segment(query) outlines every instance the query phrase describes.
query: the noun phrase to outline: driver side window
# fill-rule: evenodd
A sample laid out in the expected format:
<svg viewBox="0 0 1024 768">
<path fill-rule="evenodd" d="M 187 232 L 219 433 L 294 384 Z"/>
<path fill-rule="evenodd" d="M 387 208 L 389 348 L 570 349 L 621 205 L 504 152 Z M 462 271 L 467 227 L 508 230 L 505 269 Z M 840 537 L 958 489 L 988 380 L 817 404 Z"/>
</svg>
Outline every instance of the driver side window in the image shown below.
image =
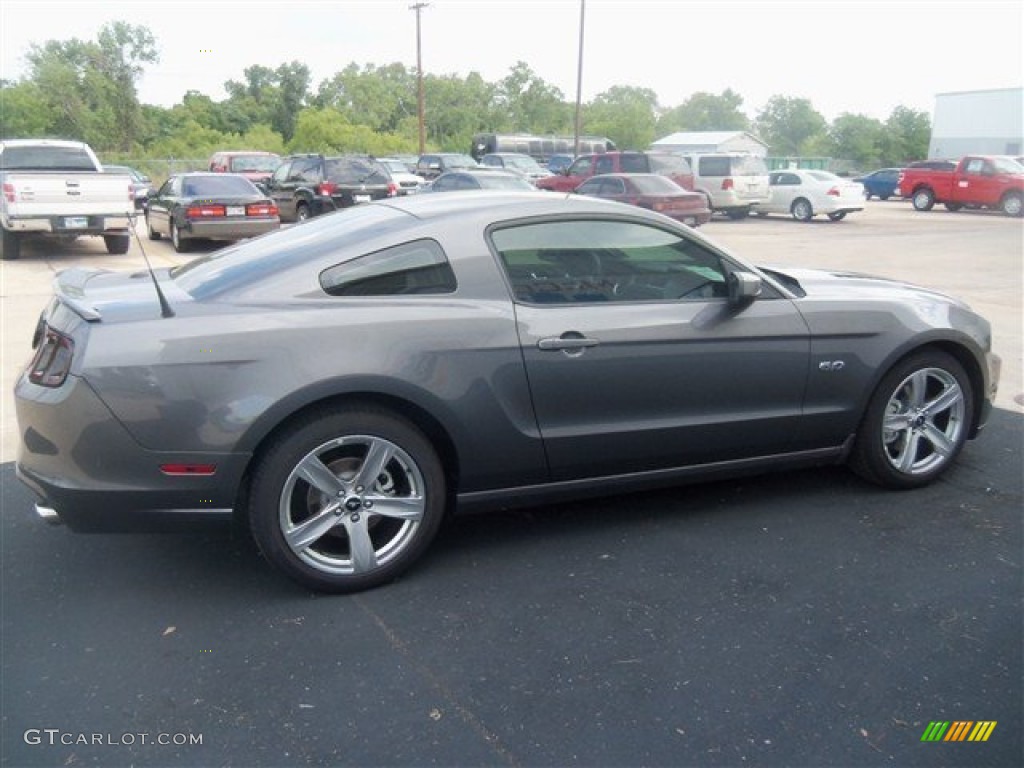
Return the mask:
<svg viewBox="0 0 1024 768">
<path fill-rule="evenodd" d="M 726 268 L 719 256 L 699 243 L 674 232 L 635 222 L 579 220 L 520 225 L 494 231 L 491 236 L 517 301 L 538 304 L 564 304 L 597 302 L 680 301 L 702 301 L 727 298 Z"/>
</svg>

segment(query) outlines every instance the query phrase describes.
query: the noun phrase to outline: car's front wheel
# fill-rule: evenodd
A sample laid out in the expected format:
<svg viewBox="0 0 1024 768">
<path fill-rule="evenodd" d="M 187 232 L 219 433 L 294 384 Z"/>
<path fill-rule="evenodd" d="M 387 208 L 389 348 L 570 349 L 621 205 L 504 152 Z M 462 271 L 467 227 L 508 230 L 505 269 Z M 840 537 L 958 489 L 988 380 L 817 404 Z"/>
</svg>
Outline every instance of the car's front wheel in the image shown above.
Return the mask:
<svg viewBox="0 0 1024 768">
<path fill-rule="evenodd" d="M 839 211 L 837 212 L 832 212 L 827 214 L 827 217 L 832 221 L 839 221 L 845 218 L 848 212 L 844 211 Z"/>
<path fill-rule="evenodd" d="M 442 465 L 430 441 L 415 426 L 391 412 L 371 406 L 348 406 L 314 411 L 283 432 L 259 460 L 250 489 L 250 527 L 263 555 L 277 568 L 306 588 L 328 592 L 352 592 L 377 586 L 398 577 L 420 557 L 437 533 L 446 505 L 446 484 Z"/>
<path fill-rule="evenodd" d="M 850 465 L 857 473 L 876 484 L 899 489 L 919 487 L 932 482 L 950 466 L 964 445 L 972 425 L 972 386 L 963 368 L 955 358 L 940 350 L 925 350 L 909 357 L 897 364 L 884 376 L 870 401 L 858 434 Z"/>
</svg>

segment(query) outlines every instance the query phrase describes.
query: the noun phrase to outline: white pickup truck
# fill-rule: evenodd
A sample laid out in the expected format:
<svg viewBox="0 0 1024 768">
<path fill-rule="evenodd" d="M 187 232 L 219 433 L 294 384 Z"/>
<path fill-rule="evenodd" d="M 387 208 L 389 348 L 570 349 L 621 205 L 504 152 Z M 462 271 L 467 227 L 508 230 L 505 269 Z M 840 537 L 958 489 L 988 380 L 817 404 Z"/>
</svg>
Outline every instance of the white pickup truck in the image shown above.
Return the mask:
<svg viewBox="0 0 1024 768">
<path fill-rule="evenodd" d="M 0 259 L 16 259 L 20 255 L 21 239 L 27 236 L 48 235 L 70 238 L 85 235 L 103 236 L 108 253 L 114 254 L 127 253 L 134 205 L 131 177 L 104 173 L 99 160 L 87 144 L 72 141 L 17 139 L 0 142 L 0 182 L 3 188 L 0 203 L 0 225 L 2 229 L 2 248 Z"/>
</svg>

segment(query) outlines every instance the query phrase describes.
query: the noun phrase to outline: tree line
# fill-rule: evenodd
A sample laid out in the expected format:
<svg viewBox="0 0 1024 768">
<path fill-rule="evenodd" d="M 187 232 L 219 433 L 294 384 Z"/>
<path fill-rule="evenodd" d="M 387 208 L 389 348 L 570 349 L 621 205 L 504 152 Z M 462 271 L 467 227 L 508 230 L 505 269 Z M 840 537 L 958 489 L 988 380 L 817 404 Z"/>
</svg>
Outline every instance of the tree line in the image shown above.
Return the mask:
<svg viewBox="0 0 1024 768">
<path fill-rule="evenodd" d="M 258 149 L 275 152 L 362 152 L 377 155 L 418 151 L 417 71 L 400 63 L 350 65 L 314 87 L 308 66 L 296 60 L 273 68 L 255 64 L 244 70 L 242 79 L 225 82 L 226 98 L 218 101 L 193 90 L 184 94 L 180 102 L 169 108 L 139 103 L 137 84 L 145 69 L 160 62 L 156 39 L 147 28 L 115 21 L 102 27 L 95 41 L 53 40 L 29 47 L 26 74 L 17 81 L 0 80 L 0 136 L 6 138 L 51 136 L 86 141 L 107 161 L 139 162 L 146 158 L 205 158 L 218 149 Z M 896 166 L 926 156 L 930 134 L 929 115 L 899 105 L 885 121 L 859 114 L 842 114 L 829 123 L 807 99 L 775 95 L 752 119 L 745 113 L 742 96 L 729 88 L 719 94 L 696 92 L 680 105 L 663 108 L 652 89 L 615 85 L 581 106 L 583 132 L 610 137 L 620 148 L 643 149 L 659 138 L 678 131 L 747 130 L 768 143 L 770 156 L 831 156 L 842 167 L 866 170 L 881 166 Z M 543 80 L 525 62 L 517 62 L 499 82 L 487 82 L 479 75 L 424 75 L 426 141 L 430 150 L 467 152 L 474 132 L 521 132 L 537 134 L 573 134 L 575 107 L 558 88 Z"/>
</svg>

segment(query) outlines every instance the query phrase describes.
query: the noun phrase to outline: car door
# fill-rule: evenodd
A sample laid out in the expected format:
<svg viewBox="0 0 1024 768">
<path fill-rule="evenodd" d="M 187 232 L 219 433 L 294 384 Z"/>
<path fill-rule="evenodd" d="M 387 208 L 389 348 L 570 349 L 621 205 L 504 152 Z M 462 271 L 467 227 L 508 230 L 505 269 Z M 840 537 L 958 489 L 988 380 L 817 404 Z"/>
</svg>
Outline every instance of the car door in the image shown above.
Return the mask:
<svg viewBox="0 0 1024 768">
<path fill-rule="evenodd" d="M 294 197 L 288 187 L 286 181 L 290 174 L 293 161 L 285 160 L 273 173 L 267 186 L 268 194 L 277 206 L 279 210 L 279 214 L 282 219 L 294 219 L 295 215 Z"/>
<path fill-rule="evenodd" d="M 792 204 L 800 189 L 800 178 L 795 174 L 785 171 L 780 171 L 769 174 L 769 186 L 771 194 L 770 200 L 758 208 L 759 211 L 768 211 L 776 213 L 788 213 Z"/>
<path fill-rule="evenodd" d="M 514 294 L 517 327 L 537 418 L 554 480 L 567 480 L 745 459 L 784 452 L 798 433 L 809 358 L 809 330 L 792 302 L 766 286 L 764 295 L 739 311 L 727 301 L 726 282 L 733 267 L 722 255 L 688 235 L 647 222 L 586 218 L 513 224 L 490 234 Z"/>
<path fill-rule="evenodd" d="M 162 186 L 155 196 L 148 201 L 146 215 L 149 227 L 154 233 L 162 235 L 170 235 L 170 223 L 171 207 L 180 193 L 181 180 L 179 176 L 171 176 Z"/>
</svg>

